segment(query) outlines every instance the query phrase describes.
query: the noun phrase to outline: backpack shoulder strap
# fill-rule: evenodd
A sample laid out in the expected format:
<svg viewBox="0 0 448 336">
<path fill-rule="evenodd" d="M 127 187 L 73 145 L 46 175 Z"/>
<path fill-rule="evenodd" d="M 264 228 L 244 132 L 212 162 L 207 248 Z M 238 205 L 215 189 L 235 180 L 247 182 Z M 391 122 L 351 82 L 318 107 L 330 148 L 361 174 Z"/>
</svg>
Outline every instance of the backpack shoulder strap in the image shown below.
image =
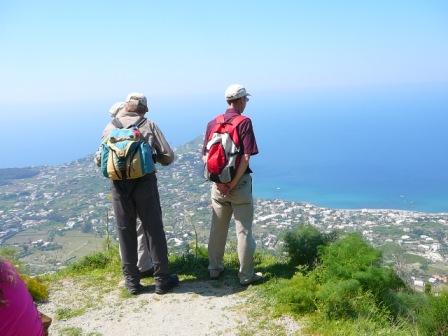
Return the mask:
<svg viewBox="0 0 448 336">
<path fill-rule="evenodd" d="M 128 128 L 134 127 L 139 128 L 145 123 L 147 119 L 143 117 L 140 118 L 133 124 L 127 127 Z"/>
<path fill-rule="evenodd" d="M 215 118 L 216 123 L 220 124 L 224 123 L 224 115 L 220 115 Z"/>
<path fill-rule="evenodd" d="M 238 126 L 240 123 L 246 119 L 247 119 L 247 117 L 240 115 L 237 116 L 230 121 L 230 122 L 234 128 Z"/>
<path fill-rule="evenodd" d="M 119 128 L 119 129 L 123 128 L 123 124 L 117 119 L 119 118 L 116 118 L 112 119 L 111 123 L 115 128 Z"/>
<path fill-rule="evenodd" d="M 247 117 L 240 115 L 238 115 L 226 123 L 232 124 L 231 125 L 234 127 L 238 126 L 240 123 L 246 119 L 247 119 Z M 224 115 L 220 115 L 215 118 L 216 123 L 220 124 L 225 123 L 225 119 Z"/>
</svg>

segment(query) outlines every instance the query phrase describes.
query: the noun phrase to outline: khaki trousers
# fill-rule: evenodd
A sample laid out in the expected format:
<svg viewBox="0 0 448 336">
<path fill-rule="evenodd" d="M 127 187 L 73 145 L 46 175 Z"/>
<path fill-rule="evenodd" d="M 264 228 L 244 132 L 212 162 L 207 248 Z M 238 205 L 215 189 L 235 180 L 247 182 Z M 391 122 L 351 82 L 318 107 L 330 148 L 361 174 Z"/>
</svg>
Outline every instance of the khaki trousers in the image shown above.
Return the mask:
<svg viewBox="0 0 448 336">
<path fill-rule="evenodd" d="M 241 281 L 250 280 L 254 274 L 253 257 L 256 245 L 255 241 L 252 235 L 252 226 L 254 209 L 252 195 L 252 179 L 250 174 L 244 174 L 236 187 L 231 192 L 228 196 L 224 197 L 218 191 L 214 182 L 211 190 L 212 212 L 212 219 L 208 246 L 209 264 L 208 270 L 224 270 L 223 259 L 230 221 L 233 213 L 236 226 L 237 244 L 237 249 L 240 266 L 238 276 Z"/>
</svg>

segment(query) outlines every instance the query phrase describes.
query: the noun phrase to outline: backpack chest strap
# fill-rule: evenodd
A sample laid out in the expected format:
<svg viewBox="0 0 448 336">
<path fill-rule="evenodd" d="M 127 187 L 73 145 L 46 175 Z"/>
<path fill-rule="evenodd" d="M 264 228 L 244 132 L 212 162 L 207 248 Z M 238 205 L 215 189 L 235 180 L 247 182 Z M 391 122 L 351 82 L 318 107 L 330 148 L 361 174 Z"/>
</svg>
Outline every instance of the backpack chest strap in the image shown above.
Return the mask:
<svg viewBox="0 0 448 336">
<path fill-rule="evenodd" d="M 228 124 L 232 125 L 233 128 L 236 128 L 240 123 L 246 119 L 247 119 L 247 117 L 240 115 L 237 116 L 233 118 L 226 122 L 225 119 L 225 115 L 223 114 L 224 115 L 220 115 L 215 118 L 215 121 L 217 125 Z"/>
</svg>

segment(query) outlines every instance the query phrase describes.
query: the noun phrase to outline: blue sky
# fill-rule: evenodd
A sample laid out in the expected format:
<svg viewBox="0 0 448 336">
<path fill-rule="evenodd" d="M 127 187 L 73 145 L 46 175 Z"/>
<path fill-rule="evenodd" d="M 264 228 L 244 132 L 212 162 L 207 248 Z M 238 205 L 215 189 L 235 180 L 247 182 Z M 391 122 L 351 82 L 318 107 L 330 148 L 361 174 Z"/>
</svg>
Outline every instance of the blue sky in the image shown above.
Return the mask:
<svg viewBox="0 0 448 336">
<path fill-rule="evenodd" d="M 128 91 L 140 90 L 153 97 L 213 96 L 222 94 L 223 88 L 231 82 L 242 82 L 256 92 L 284 92 L 292 94 L 305 88 L 361 87 L 446 82 L 448 78 L 448 2 L 427 0 L 389 1 L 230 1 L 221 2 L 199 1 L 4 1 L 0 1 L 0 74 L 0 102 L 83 102 L 121 99 Z"/>
<path fill-rule="evenodd" d="M 0 0 L 0 124 L 17 125 L 34 141 L 16 141 L 16 129 L 8 126 L 2 133 L 2 142 L 8 141 L 0 162 L 0 167 L 22 166 L 30 164 L 54 164 L 81 157 L 94 151 L 100 132 L 109 117 L 107 111 L 113 103 L 122 100 L 132 91 L 142 91 L 149 97 L 151 118 L 158 122 L 169 139 L 177 145 L 201 133 L 205 122 L 225 107 L 223 93 L 226 86 L 236 81 L 245 84 L 253 96 L 248 113 L 280 107 L 288 110 L 288 102 L 297 98 L 313 100 L 316 92 L 326 97 L 335 97 L 341 93 L 375 90 L 387 92 L 391 89 L 422 88 L 429 92 L 434 87 L 448 88 L 448 2 L 444 0 L 346 1 L 114 1 L 12 1 Z M 64 155 L 54 158 L 52 153 L 33 149 L 50 147 L 55 136 L 70 142 Z M 66 138 L 64 125 L 83 129 L 83 140 Z M 179 119 L 187 132 L 179 131 Z M 20 154 L 27 149 L 29 157 Z"/>
</svg>

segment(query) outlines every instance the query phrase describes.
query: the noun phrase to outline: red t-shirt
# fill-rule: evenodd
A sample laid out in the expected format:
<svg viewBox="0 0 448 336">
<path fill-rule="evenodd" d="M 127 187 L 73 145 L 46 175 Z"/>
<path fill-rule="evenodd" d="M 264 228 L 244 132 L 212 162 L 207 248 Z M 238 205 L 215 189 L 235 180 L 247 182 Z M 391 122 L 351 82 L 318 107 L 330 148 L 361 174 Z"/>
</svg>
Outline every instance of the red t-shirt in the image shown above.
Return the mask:
<svg viewBox="0 0 448 336">
<path fill-rule="evenodd" d="M 250 118 L 246 117 L 237 127 L 239 138 L 241 142 L 241 152 L 244 154 L 254 155 L 258 154 L 258 149 L 255 136 L 253 130 L 252 123 Z M 207 139 L 209 138 L 211 129 L 213 128 L 216 123 L 216 118 L 215 118 L 209 122 L 207 126 L 205 135 L 203 148 L 202 153 L 204 156 L 206 153 L 206 149 Z M 224 119 L 226 122 L 241 114 L 237 110 L 233 108 L 228 108 L 224 114 Z M 248 167 L 246 173 L 252 173 L 251 169 Z"/>
</svg>

